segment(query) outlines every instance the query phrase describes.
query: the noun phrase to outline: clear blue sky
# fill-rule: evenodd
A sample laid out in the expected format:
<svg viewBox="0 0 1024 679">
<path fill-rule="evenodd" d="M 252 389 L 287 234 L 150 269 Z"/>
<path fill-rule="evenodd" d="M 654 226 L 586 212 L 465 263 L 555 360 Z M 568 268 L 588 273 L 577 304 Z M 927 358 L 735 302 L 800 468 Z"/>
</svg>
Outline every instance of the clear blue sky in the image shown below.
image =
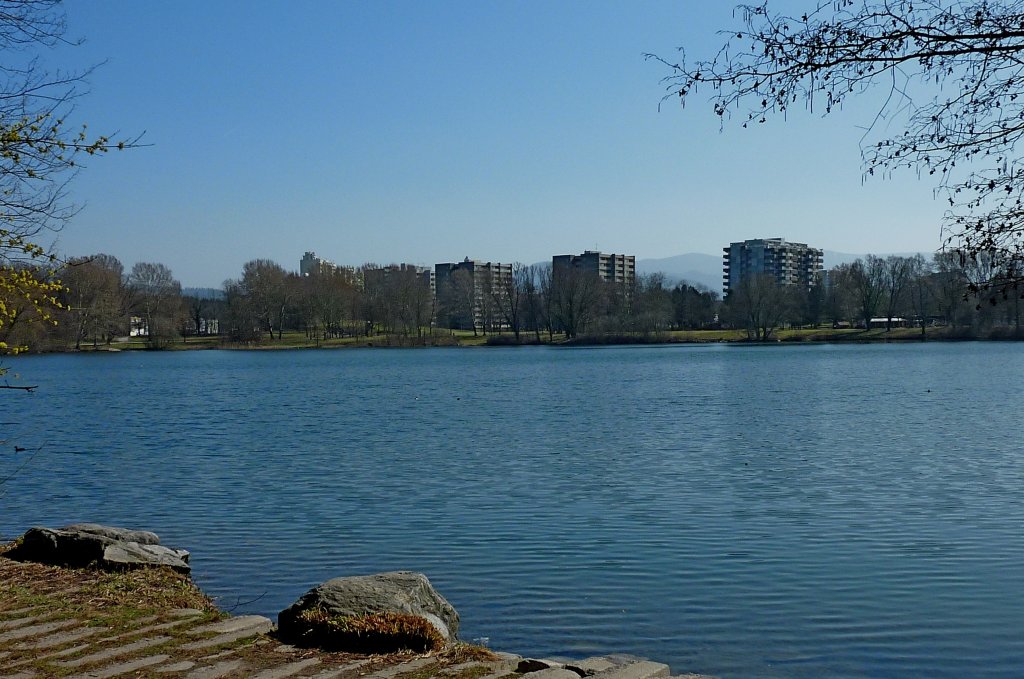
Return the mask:
<svg viewBox="0 0 1024 679">
<path fill-rule="evenodd" d="M 427 264 L 464 258 L 532 262 L 593 248 L 648 258 L 695 252 L 717 254 L 732 239 L 779 236 L 828 249 L 854 253 L 934 250 L 940 243 L 939 222 L 943 210 L 929 183 L 910 174 L 862 183 L 858 141 L 872 114 L 867 106 L 828 118 L 799 113 L 751 131 L 729 126 L 722 132 L 710 108 L 695 100 L 682 110 L 674 99 L 663 103 L 665 67 L 642 57 L 646 51 L 673 57 L 681 45 L 693 56 L 710 56 L 721 43 L 715 30 L 737 26 L 728 1 L 604 2 L 223 1 L 70 0 L 69 36 L 86 38 L 85 45 L 52 55 L 64 68 L 106 62 L 90 79 L 91 91 L 75 112 L 94 132 L 144 133 L 145 148 L 92 160 L 73 185 L 72 196 L 86 207 L 59 237 L 58 248 L 68 256 L 110 252 L 129 267 L 138 260 L 166 263 L 186 286 L 218 286 L 252 258 L 270 258 L 293 270 L 305 249 L 344 264 L 407 262 Z M 813 3 L 786 0 L 790 8 Z"/>
</svg>

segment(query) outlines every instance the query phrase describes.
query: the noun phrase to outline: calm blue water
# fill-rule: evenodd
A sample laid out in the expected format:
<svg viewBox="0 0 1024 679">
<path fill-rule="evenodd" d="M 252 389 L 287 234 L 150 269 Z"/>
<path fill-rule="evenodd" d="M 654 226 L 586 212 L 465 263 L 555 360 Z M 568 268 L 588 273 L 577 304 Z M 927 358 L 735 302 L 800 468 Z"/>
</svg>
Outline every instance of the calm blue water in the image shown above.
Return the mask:
<svg viewBox="0 0 1024 679">
<path fill-rule="evenodd" d="M 15 536 L 30 526 L 89 520 L 155 530 L 166 544 L 191 548 L 196 580 L 226 607 L 274 615 L 313 585 L 330 577 L 395 569 L 424 571 L 463 616 L 463 638 L 487 637 L 494 648 L 535 655 L 630 652 L 669 662 L 675 669 L 732 677 L 1024 676 L 1024 449 L 1021 426 L 1024 344 L 957 344 L 826 346 L 136 353 L 23 357 L 6 361 L 37 394 L 0 393 L 0 479 L 38 453 L 0 492 L 0 535 Z M 12 442 L 31 450 L 14 454 Z"/>
</svg>

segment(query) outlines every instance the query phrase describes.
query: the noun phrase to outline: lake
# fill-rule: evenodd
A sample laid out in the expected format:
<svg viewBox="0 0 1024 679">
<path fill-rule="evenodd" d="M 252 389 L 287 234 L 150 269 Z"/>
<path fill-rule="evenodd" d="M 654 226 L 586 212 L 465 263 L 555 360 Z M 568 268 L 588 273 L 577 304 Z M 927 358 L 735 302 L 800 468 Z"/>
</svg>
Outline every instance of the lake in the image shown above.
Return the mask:
<svg viewBox="0 0 1024 679">
<path fill-rule="evenodd" d="M 169 545 L 192 549 L 195 580 L 225 608 L 273 616 L 313 585 L 331 577 L 399 569 L 423 571 L 462 615 L 461 637 L 532 657 L 627 652 L 670 663 L 673 669 L 733 677 L 1018 677 L 1024 675 L 1024 446 L 1022 442 L 1024 343 L 931 343 L 902 345 L 716 346 L 382 350 L 214 351 L 25 356 L 4 360 L 36 393 L 0 393 L 0 478 L 16 475 L 0 487 L 0 535 L 10 539 L 34 524 L 56 526 L 85 520 L 154 530 Z"/>
</svg>

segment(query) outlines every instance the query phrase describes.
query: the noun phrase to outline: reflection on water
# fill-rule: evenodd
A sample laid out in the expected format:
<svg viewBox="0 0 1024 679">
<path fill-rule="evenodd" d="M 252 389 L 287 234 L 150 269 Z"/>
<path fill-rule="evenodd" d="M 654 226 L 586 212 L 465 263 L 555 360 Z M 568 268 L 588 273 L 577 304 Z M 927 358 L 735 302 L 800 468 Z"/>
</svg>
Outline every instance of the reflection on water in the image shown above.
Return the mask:
<svg viewBox="0 0 1024 679">
<path fill-rule="evenodd" d="M 0 497 L 0 533 L 11 537 L 32 525 L 92 520 L 155 530 L 169 544 L 192 548 L 196 579 L 227 606 L 273 616 L 316 582 L 339 575 L 408 568 L 425 572 L 462 613 L 464 638 L 488 636 L 493 647 L 535 655 L 631 652 L 672 663 L 674 669 L 729 676 L 1020 676 L 1024 671 L 1024 466 L 1019 423 L 1024 347 L 1013 343 L 862 346 L 218 352 L 20 357 L 11 363 L 41 387 L 36 394 L 3 398 L 6 438 L 43 450 Z M 4 449 L 0 478 L 18 462 Z"/>
</svg>

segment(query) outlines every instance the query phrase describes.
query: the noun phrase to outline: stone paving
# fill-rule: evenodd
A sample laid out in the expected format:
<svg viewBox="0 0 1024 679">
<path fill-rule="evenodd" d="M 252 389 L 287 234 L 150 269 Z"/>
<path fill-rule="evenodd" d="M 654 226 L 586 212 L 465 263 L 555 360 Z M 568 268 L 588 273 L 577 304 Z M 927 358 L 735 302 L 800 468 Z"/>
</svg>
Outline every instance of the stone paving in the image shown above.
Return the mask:
<svg viewBox="0 0 1024 679">
<path fill-rule="evenodd" d="M 606 656 L 577 661 L 532 660 L 468 646 L 429 655 L 361 656 L 304 649 L 281 643 L 274 636 L 271 620 L 251 614 L 228 618 L 215 611 L 184 608 L 161 610 L 131 617 L 125 608 L 94 606 L 88 601 L 71 603 L 66 591 L 55 590 L 52 582 L 40 581 L 38 591 L 25 594 L 25 587 L 5 591 L 0 582 L 0 679 L 102 679 L 125 677 L 204 679 L 234 678 L 277 679 L 296 677 L 323 679 L 547 679 L 658 679 L 670 676 L 668 665 L 626 656 Z"/>
<path fill-rule="evenodd" d="M 420 679 L 437 676 L 446 679 L 492 679 L 524 677 L 528 679 L 577 679 L 588 674 L 598 679 L 656 679 L 670 676 L 668 666 L 638 659 L 619 660 L 595 657 L 582 661 L 525 660 L 511 655 L 492 660 L 475 660 L 452 664 L 437 656 L 340 658 L 340 654 L 318 653 L 281 644 L 271 637 L 271 620 L 258 616 L 241 616 L 210 623 L 202 611 L 183 609 L 147 620 L 132 630 L 111 635 L 109 629 L 72 619 L 43 620 L 53 615 L 29 609 L 5 610 L 0 606 L 0 679 L 36 679 L 59 677 L 66 679 L 106 679 L 116 677 L 182 677 L 186 679 L 214 679 L 234 677 L 257 679 L 283 679 L 287 677 L 307 677 L 321 679 Z M 153 633 L 173 629 L 174 635 Z"/>
</svg>

